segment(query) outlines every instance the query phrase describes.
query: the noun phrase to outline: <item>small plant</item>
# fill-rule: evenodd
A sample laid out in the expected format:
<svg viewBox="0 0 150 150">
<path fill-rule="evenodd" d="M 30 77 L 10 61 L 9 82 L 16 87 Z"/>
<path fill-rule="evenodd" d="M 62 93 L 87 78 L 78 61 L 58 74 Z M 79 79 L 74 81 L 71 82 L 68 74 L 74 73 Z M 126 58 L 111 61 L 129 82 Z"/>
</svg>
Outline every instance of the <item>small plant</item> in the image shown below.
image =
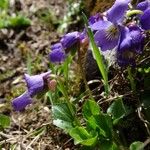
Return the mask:
<svg viewBox="0 0 150 150">
<path fill-rule="evenodd" d="M 1 114 L 0 115 L 0 130 L 4 130 L 6 128 L 10 126 L 10 118 L 8 116 Z"/>
<path fill-rule="evenodd" d="M 138 62 L 143 62 L 149 58 L 143 58 L 142 53 L 145 57 L 149 48 L 145 43 L 148 38 L 150 27 L 150 1 L 145 1 L 137 4 L 136 8 L 131 7 L 130 0 L 116 0 L 113 6 L 104 13 L 99 13 L 87 19 L 84 13 L 83 16 L 85 27 L 82 33 L 77 31 L 65 34 L 60 41 L 50 46 L 52 47 L 48 57 L 50 61 L 50 71 L 39 75 L 30 76 L 25 73 L 25 80 L 27 84 L 27 91 L 19 97 L 15 98 L 12 102 L 13 108 L 17 111 L 23 111 L 27 105 L 32 104 L 32 97 L 42 93 L 42 94 L 46 93 L 47 98 L 50 100 L 52 107 L 53 119 L 53 124 L 62 129 L 74 139 L 74 144 L 80 144 L 83 149 L 117 150 L 124 150 L 128 149 L 133 150 L 144 150 L 146 138 L 150 136 L 149 115 L 149 83 L 149 70 L 143 68 Z M 101 84 L 99 92 L 100 99 L 96 99 L 94 92 L 89 88 L 89 83 L 86 79 L 86 75 L 84 71 L 84 64 L 81 63 L 81 50 L 86 49 L 92 51 L 93 57 L 100 72 L 99 81 Z M 142 124 L 143 130 L 146 130 L 147 137 L 143 137 L 141 142 L 139 137 L 138 137 L 129 141 L 124 131 L 128 126 L 128 130 L 130 133 L 130 118 L 134 119 L 136 115 Z M 80 66 L 80 70 L 85 89 L 84 91 L 78 90 L 79 92 L 73 95 L 73 85 L 76 85 L 76 70 L 73 69 L 74 64 L 78 64 Z M 112 67 L 116 69 L 116 74 L 121 71 L 121 75 L 117 79 L 108 77 Z M 115 51 L 113 57 L 107 57 L 107 51 Z M 136 79 L 139 75 L 144 83 L 143 86 Z M 135 99 L 135 104 L 129 104 L 132 102 L 132 98 Z M 113 65 L 109 63 L 112 58 L 114 60 Z M 126 87 L 121 84 L 125 82 Z M 119 83 L 120 82 L 119 88 L 116 88 Z M 149 67 L 149 63 L 145 67 Z M 115 87 L 114 88 L 115 82 L 117 82 Z M 126 96 L 132 96 L 129 98 Z M 131 132 L 130 134 L 135 134 Z"/>
</svg>

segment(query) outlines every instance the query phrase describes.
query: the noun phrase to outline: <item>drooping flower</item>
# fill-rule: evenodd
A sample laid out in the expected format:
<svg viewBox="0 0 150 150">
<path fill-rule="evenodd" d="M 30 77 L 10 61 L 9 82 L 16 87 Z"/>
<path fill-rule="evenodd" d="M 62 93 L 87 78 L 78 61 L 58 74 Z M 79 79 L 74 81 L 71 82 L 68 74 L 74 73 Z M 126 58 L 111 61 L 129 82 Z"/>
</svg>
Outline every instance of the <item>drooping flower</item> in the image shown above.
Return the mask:
<svg viewBox="0 0 150 150">
<path fill-rule="evenodd" d="M 116 1 L 112 7 L 107 11 L 105 12 L 106 16 L 107 17 L 102 20 L 99 20 L 99 21 L 90 26 L 93 31 L 96 31 L 95 36 L 95 41 L 98 47 L 102 47 L 101 48 L 102 51 L 111 50 L 116 47 L 119 39 L 120 33 L 118 26 L 118 25 L 122 24 L 123 19 L 126 11 L 127 11 L 130 0 L 116 0 Z"/>
<path fill-rule="evenodd" d="M 65 60 L 66 56 L 65 51 L 63 49 L 59 48 L 57 49 L 56 49 L 50 52 L 48 57 L 49 57 L 50 62 L 54 63 L 59 64 Z"/>
<path fill-rule="evenodd" d="M 18 97 L 16 98 L 12 101 L 12 105 L 15 111 L 20 111 L 24 110 L 24 108 L 28 105 L 32 103 L 32 99 L 29 93 L 27 92 L 24 93 Z"/>
<path fill-rule="evenodd" d="M 27 83 L 28 91 L 31 97 L 34 96 L 40 92 L 41 92 L 43 91 L 45 86 L 45 82 L 44 82 L 46 78 L 48 78 L 50 74 L 50 71 L 48 71 L 48 72 L 40 74 L 41 75 L 35 75 L 31 76 L 27 74 L 24 75 L 26 83 Z"/>
<path fill-rule="evenodd" d="M 58 43 L 51 45 L 51 49 L 50 47 L 51 51 L 58 49 L 63 49 L 63 47 L 61 43 Z"/>
<path fill-rule="evenodd" d="M 143 49 L 144 42 L 143 44 L 144 39 L 144 35 L 141 29 L 136 25 L 127 27 L 121 26 L 119 27 L 120 29 L 121 34 L 120 37 L 117 49 L 117 61 L 120 66 L 125 66 L 130 65 L 134 66 L 135 64 L 135 55 L 138 54 L 142 53 Z"/>
<path fill-rule="evenodd" d="M 69 49 L 70 48 L 75 44 L 80 41 L 80 33 L 76 31 L 74 32 L 68 33 L 62 37 L 62 39 L 60 41 L 64 49 Z"/>
</svg>

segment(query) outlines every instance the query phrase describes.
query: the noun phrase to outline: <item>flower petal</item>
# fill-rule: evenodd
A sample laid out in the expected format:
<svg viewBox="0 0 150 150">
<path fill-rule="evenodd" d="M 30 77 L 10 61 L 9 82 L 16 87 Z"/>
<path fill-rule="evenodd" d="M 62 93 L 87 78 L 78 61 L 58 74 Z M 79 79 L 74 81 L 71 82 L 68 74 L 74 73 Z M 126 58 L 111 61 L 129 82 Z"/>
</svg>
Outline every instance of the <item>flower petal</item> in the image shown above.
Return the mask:
<svg viewBox="0 0 150 150">
<path fill-rule="evenodd" d="M 79 39 L 80 33 L 76 31 L 77 32 L 66 33 L 68 34 L 64 35 L 60 41 L 62 44 L 65 50 L 66 49 L 67 49 L 71 47 L 79 41 Z"/>
<path fill-rule="evenodd" d="M 145 0 L 145 1 L 138 3 L 137 8 L 138 9 L 142 11 L 145 11 L 148 7 L 150 3 L 148 0 Z"/>
<path fill-rule="evenodd" d="M 145 30 L 150 30 L 150 8 L 149 8 L 145 10 L 144 13 L 140 18 L 141 27 Z"/>
<path fill-rule="evenodd" d="M 58 43 L 51 45 L 51 49 L 52 51 L 56 49 L 63 49 L 63 47 L 61 43 Z"/>
<path fill-rule="evenodd" d="M 131 46 L 132 42 L 132 39 L 130 35 L 129 28 L 121 26 L 118 28 L 120 28 L 120 32 L 121 32 L 119 41 L 117 51 L 117 59 L 118 65 L 122 66 L 126 66 L 130 64 L 133 65 L 135 64 L 135 61 L 133 57 L 132 44 Z"/>
<path fill-rule="evenodd" d="M 126 27 L 121 26 L 119 27 L 120 29 L 120 34 L 121 32 L 118 46 L 118 51 L 122 51 L 127 50 L 131 47 L 131 43 L 132 39 L 130 36 L 130 33 L 128 28 Z"/>
<path fill-rule="evenodd" d="M 32 96 L 30 97 L 34 96 L 40 92 L 42 92 L 44 89 L 44 79 L 48 77 L 50 74 L 49 70 L 48 72 L 40 74 L 41 75 L 35 75 L 31 76 L 27 74 L 24 75 L 25 80 L 27 84 L 29 94 Z"/>
<path fill-rule="evenodd" d="M 50 52 L 48 57 L 49 57 L 50 62 L 54 63 L 58 64 L 56 63 L 60 63 L 64 61 L 66 56 L 64 51 L 60 49 L 55 49 L 57 50 L 54 50 Z"/>
<path fill-rule="evenodd" d="M 102 51 L 111 50 L 116 46 L 117 46 L 119 35 L 116 37 L 108 38 L 108 34 L 106 30 L 101 30 L 96 32 L 94 37 L 95 39 L 95 41 L 98 47 L 100 47 Z"/>
<path fill-rule="evenodd" d="M 124 15 L 128 8 L 128 3 L 129 5 L 130 0 L 116 0 L 113 6 L 106 12 L 108 20 L 114 23 L 119 23 L 124 17 Z"/>
<path fill-rule="evenodd" d="M 14 110 L 19 111 L 23 110 L 26 106 L 32 103 L 32 99 L 29 94 L 30 93 L 26 92 L 24 93 L 18 97 L 16 98 L 12 101 L 12 105 L 14 109 Z"/>
<path fill-rule="evenodd" d="M 101 17 L 99 13 L 98 13 L 95 15 L 90 17 L 88 21 L 89 25 L 95 24 L 93 23 L 100 21 L 98 20 L 102 20 L 102 15 Z"/>
<path fill-rule="evenodd" d="M 129 26 L 130 34 L 130 35 L 132 39 L 132 43 L 131 46 L 132 44 L 132 49 L 136 51 L 136 52 L 140 54 L 141 53 L 142 53 L 144 45 L 144 40 L 145 36 L 142 31 L 138 26 L 134 25 L 135 26 Z"/>
<path fill-rule="evenodd" d="M 110 21 L 101 20 L 91 25 L 90 26 L 91 29 L 94 30 L 104 30 L 110 27 L 112 24 Z"/>
</svg>

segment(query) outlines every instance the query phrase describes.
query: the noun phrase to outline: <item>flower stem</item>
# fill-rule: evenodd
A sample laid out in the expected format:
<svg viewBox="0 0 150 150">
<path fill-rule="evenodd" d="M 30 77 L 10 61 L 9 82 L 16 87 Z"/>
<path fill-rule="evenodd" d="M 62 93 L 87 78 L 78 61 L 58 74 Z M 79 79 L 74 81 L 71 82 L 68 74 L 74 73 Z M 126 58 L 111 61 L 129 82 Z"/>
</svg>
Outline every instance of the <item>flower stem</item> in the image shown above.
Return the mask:
<svg viewBox="0 0 150 150">
<path fill-rule="evenodd" d="M 127 67 L 128 75 L 130 82 L 131 88 L 133 92 L 136 92 L 136 85 L 131 71 L 131 67 L 129 66 Z"/>
<path fill-rule="evenodd" d="M 78 119 L 74 114 L 74 111 L 72 105 L 70 101 L 67 93 L 61 80 L 60 78 L 59 82 L 60 88 L 61 86 L 61 91 L 65 98 L 67 104 L 72 116 L 74 117 L 74 122 L 75 120 L 76 125 L 80 126 L 80 123 Z"/>
<path fill-rule="evenodd" d="M 100 71 L 102 76 L 105 90 L 105 94 L 108 98 L 108 96 L 110 93 L 109 89 L 108 76 L 108 72 L 107 67 L 103 60 L 103 57 L 99 49 L 96 44 L 94 39 L 94 35 L 92 31 L 89 27 L 87 18 L 85 14 L 83 12 L 83 17 L 85 24 L 86 30 L 87 28 L 87 33 L 89 38 L 92 50 L 93 56 L 94 56 Z"/>
</svg>

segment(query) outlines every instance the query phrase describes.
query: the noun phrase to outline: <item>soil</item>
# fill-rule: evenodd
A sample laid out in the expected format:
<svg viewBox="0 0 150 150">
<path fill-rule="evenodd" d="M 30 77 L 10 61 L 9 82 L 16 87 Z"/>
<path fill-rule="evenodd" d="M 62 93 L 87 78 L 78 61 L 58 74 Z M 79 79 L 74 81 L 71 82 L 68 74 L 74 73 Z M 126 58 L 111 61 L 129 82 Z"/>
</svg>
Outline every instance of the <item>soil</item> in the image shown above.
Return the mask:
<svg viewBox="0 0 150 150">
<path fill-rule="evenodd" d="M 7 150 L 12 148 L 16 150 L 33 149 L 46 150 L 59 150 L 64 149 L 68 150 L 75 149 L 73 142 L 65 133 L 53 126 L 50 105 L 47 105 L 47 100 L 36 101 L 23 112 L 16 112 L 12 110 L 11 104 L 11 100 L 19 95 L 26 90 L 24 81 L 23 77 L 24 73 L 29 73 L 35 74 L 43 72 L 48 70 L 48 54 L 50 50 L 50 45 L 58 40 L 62 34 L 57 32 L 57 23 L 54 23 L 53 14 L 55 14 L 55 20 L 62 20 L 66 12 L 67 5 L 66 1 L 62 0 L 24 0 L 26 1 L 18 0 L 11 0 L 11 6 L 10 13 L 18 12 L 31 19 L 32 23 L 30 27 L 25 28 L 9 29 L 2 29 L 0 32 L 0 113 L 2 113 L 11 116 L 11 126 L 7 129 L 0 133 L 0 145 L 3 150 Z"/>
</svg>

